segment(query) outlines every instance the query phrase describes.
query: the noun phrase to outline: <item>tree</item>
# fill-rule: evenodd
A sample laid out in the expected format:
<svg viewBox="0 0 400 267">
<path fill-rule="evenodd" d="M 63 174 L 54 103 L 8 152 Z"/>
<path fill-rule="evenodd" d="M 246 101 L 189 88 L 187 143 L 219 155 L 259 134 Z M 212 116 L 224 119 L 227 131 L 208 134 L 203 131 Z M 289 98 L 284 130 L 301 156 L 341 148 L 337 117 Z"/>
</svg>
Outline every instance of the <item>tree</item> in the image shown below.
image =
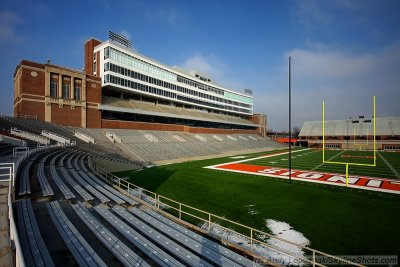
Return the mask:
<svg viewBox="0 0 400 267">
<path fill-rule="evenodd" d="M 300 128 L 296 126 L 296 127 L 293 128 L 293 134 L 292 132 L 293 137 L 298 137 L 299 134 L 301 130 Z"/>
</svg>

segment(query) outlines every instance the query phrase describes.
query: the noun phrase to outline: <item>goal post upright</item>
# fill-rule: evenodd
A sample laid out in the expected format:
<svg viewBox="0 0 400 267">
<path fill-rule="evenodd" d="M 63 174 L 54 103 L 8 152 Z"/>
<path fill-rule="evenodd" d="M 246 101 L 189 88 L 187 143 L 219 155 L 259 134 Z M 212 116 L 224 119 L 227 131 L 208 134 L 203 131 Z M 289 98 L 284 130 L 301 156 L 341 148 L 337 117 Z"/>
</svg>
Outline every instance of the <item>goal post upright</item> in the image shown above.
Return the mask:
<svg viewBox="0 0 400 267">
<path fill-rule="evenodd" d="M 373 124 L 373 129 L 374 133 L 373 134 L 373 140 L 374 156 L 374 165 L 372 166 L 376 166 L 376 96 L 373 96 L 373 117 L 374 115 Z"/>
<path fill-rule="evenodd" d="M 323 145 L 322 152 L 322 162 L 325 163 L 330 164 L 345 165 L 346 167 L 346 188 L 348 185 L 348 169 L 349 165 L 358 166 L 365 166 L 376 167 L 376 96 L 373 96 L 373 156 L 374 162 L 373 164 L 361 163 L 344 162 L 330 161 L 325 161 L 325 116 L 324 101 L 322 101 L 322 147 Z"/>
<path fill-rule="evenodd" d="M 325 119 L 324 121 L 324 100 L 322 103 L 322 138 L 323 154 L 323 163 L 325 163 L 325 136 L 324 129 L 325 131 L 324 123 Z"/>
</svg>

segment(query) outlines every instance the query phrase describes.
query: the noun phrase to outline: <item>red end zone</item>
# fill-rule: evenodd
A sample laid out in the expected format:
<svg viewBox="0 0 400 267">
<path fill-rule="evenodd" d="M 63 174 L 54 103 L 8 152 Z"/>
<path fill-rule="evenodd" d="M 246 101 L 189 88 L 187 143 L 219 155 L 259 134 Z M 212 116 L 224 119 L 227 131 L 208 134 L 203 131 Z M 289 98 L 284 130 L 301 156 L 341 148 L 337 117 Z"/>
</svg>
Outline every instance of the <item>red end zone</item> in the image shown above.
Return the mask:
<svg viewBox="0 0 400 267">
<path fill-rule="evenodd" d="M 265 176 L 285 179 L 289 179 L 289 170 L 287 169 L 271 167 L 245 164 L 243 160 L 238 162 L 228 163 L 205 167 L 211 169 L 249 174 Z M 348 187 L 367 190 L 391 193 L 400 194 L 400 180 L 359 176 L 349 176 L 348 181 Z M 345 175 L 341 174 L 295 170 L 292 169 L 291 174 L 291 178 L 295 180 L 318 183 L 340 186 L 346 186 L 346 180 Z"/>
</svg>

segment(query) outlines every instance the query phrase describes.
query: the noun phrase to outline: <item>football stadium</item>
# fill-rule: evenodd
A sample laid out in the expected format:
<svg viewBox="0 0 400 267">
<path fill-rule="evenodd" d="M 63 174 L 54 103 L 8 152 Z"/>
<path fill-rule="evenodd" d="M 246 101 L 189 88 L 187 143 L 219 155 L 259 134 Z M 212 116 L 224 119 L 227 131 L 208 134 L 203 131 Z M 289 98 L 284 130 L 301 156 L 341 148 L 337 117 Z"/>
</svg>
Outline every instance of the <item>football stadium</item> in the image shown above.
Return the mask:
<svg viewBox="0 0 400 267">
<path fill-rule="evenodd" d="M 348 119 L 308 121 L 302 127 L 294 148 L 267 135 L 267 115 L 253 113 L 254 100 L 251 89 L 240 92 L 225 87 L 203 74 L 168 66 L 139 53 L 125 36 L 110 31 L 107 41 L 91 38 L 84 43 L 84 70 L 77 70 L 54 64 L 21 60 L 14 71 L 14 115 L 0 117 L 1 157 L 0 169 L 1 251 L 9 260 L 4 266 L 323 266 L 331 264 L 362 266 L 359 262 L 341 255 L 398 255 L 400 239 L 400 151 L 400 117 L 378 117 L 373 109 L 370 114 Z"/>
</svg>

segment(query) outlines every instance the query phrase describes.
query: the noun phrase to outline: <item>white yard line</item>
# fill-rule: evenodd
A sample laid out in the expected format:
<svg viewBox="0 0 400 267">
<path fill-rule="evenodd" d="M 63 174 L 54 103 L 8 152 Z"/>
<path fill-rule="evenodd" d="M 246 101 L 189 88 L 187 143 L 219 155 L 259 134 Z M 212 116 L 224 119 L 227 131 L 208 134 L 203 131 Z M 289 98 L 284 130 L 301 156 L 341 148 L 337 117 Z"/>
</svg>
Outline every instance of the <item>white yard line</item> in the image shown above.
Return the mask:
<svg viewBox="0 0 400 267">
<path fill-rule="evenodd" d="M 400 178 L 400 175 L 398 171 L 397 173 L 397 170 L 383 157 L 379 151 L 377 151 L 377 153 L 379 156 L 384 162 L 391 170 L 396 177 L 399 178 Z"/>
<path fill-rule="evenodd" d="M 345 152 L 344 150 L 339 153 L 335 155 L 326 161 L 330 161 L 340 155 L 344 153 Z M 310 170 L 315 170 L 319 168 L 320 167 L 325 164 L 323 161 L 322 163 L 315 167 Z"/>
<path fill-rule="evenodd" d="M 289 153 L 289 151 L 285 152 L 283 152 L 272 154 L 262 156 L 254 158 L 250 158 L 242 160 L 229 162 L 219 164 L 210 166 L 202 167 L 204 168 L 208 168 L 213 169 L 213 168 L 229 164 L 241 163 L 244 162 L 256 160 L 266 158 L 283 155 Z M 303 149 L 295 151 L 292 151 L 292 154 L 295 153 L 306 151 L 311 149 L 309 148 L 305 149 Z"/>
</svg>

